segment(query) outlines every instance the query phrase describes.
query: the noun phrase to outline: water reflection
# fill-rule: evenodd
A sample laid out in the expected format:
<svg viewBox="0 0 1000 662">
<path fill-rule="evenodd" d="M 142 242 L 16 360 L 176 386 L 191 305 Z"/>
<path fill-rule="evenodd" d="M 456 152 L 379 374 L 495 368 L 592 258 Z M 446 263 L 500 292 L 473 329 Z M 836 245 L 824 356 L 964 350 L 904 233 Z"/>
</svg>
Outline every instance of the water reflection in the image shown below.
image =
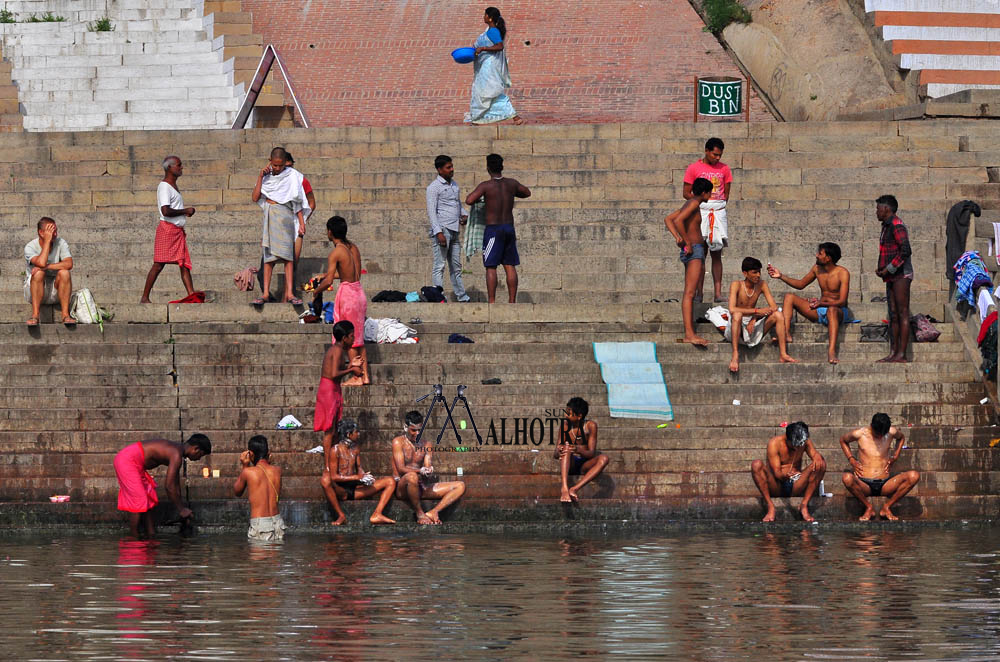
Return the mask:
<svg viewBox="0 0 1000 662">
<path fill-rule="evenodd" d="M 0 598 L 5 658 L 59 660 L 220 659 L 277 660 L 362 659 L 477 660 L 606 658 L 610 657 L 700 660 L 900 659 L 995 660 L 1000 623 L 1000 534 L 990 530 L 874 531 L 866 534 L 804 530 L 791 533 L 689 534 L 666 537 L 525 538 L 478 536 L 393 537 L 291 536 L 281 545 L 251 545 L 239 536 L 210 536 L 142 542 L 93 537 L 7 539 L 0 546 Z"/>
</svg>

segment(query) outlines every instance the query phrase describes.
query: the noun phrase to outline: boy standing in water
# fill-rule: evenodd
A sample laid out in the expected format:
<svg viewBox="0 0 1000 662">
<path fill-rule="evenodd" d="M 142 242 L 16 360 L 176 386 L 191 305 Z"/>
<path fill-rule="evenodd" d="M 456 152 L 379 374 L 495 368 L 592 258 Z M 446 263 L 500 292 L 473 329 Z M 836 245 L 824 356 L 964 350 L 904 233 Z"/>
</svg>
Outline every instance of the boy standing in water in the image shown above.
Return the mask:
<svg viewBox="0 0 1000 662">
<path fill-rule="evenodd" d="M 345 366 L 345 356 L 354 343 L 355 329 L 351 322 L 343 320 L 333 325 L 334 344 L 328 349 L 324 357 L 320 383 L 318 387 L 314 419 L 314 431 L 324 432 L 323 440 L 324 458 L 322 481 L 327 481 L 334 472 L 330 468 L 336 466 L 332 450 L 336 428 L 343 414 L 343 400 L 340 382 L 343 376 L 349 373 L 359 377 L 362 372 L 360 357 L 354 358 Z M 331 504 L 342 520 L 343 515 L 335 498 Z"/>
<path fill-rule="evenodd" d="M 269 450 L 267 438 L 258 434 L 248 440 L 248 449 L 241 454 L 239 460 L 242 470 L 234 483 L 233 492 L 236 497 L 241 497 L 249 487 L 248 497 L 251 509 L 251 518 L 247 536 L 251 540 L 270 542 L 282 540 L 286 528 L 278 509 L 278 503 L 281 486 L 281 469 L 269 463 Z"/>
</svg>

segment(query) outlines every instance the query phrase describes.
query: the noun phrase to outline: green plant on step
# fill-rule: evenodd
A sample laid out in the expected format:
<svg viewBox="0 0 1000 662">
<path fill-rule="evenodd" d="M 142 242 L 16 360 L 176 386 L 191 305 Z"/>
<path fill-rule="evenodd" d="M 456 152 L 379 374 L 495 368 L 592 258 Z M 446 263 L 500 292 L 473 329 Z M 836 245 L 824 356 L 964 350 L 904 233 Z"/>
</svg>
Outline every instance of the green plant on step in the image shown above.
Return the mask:
<svg viewBox="0 0 1000 662">
<path fill-rule="evenodd" d="M 115 26 L 111 21 L 109 17 L 106 16 L 93 22 L 88 23 L 87 27 L 88 31 L 95 32 L 109 32 L 115 30 Z"/>
<path fill-rule="evenodd" d="M 48 11 L 39 16 L 33 13 L 26 19 L 27 23 L 62 22 L 66 21 L 66 17 L 54 15 L 51 11 Z"/>
<path fill-rule="evenodd" d="M 5 8 L 0 10 L 0 23 L 15 23 L 16 21 L 14 13 Z"/>
<path fill-rule="evenodd" d="M 705 14 L 706 24 L 705 30 L 719 35 L 729 24 L 736 22 L 743 23 L 750 23 L 752 19 L 749 11 L 736 0 L 703 0 L 702 7 Z"/>
</svg>

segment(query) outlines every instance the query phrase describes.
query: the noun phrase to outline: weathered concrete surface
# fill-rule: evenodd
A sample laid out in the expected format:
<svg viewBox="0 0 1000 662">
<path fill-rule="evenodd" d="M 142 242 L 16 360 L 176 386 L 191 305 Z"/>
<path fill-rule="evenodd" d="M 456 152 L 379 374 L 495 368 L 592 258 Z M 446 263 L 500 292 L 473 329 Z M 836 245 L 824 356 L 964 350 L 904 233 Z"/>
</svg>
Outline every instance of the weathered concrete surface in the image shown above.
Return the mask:
<svg viewBox="0 0 1000 662">
<path fill-rule="evenodd" d="M 907 102 L 906 97 L 894 89 L 863 26 L 844 0 L 745 0 L 741 3 L 751 10 L 753 21 L 749 24 L 733 23 L 723 31 L 723 37 L 785 121 L 830 120 L 843 114 L 904 106 Z"/>
</svg>

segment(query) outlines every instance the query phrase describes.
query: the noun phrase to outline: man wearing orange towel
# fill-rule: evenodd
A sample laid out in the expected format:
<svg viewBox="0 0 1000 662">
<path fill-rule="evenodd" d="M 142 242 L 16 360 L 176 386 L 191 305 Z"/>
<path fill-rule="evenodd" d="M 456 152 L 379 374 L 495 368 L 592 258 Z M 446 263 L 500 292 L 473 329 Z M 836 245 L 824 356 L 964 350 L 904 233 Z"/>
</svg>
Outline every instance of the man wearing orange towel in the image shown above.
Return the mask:
<svg viewBox="0 0 1000 662">
<path fill-rule="evenodd" d="M 143 523 L 145 536 L 151 537 L 155 532 L 151 511 L 159 501 L 156 492 L 156 482 L 149 473 L 150 469 L 163 465 L 167 465 L 166 488 L 168 496 L 177 508 L 179 517 L 184 520 L 191 519 L 193 512 L 182 502 L 180 487 L 180 469 L 184 459 L 196 461 L 211 453 L 212 448 L 210 439 L 204 434 L 193 434 L 184 444 L 161 439 L 148 440 L 129 445 L 116 455 L 113 463 L 119 485 L 118 509 L 129 513 L 129 523 L 131 534 L 139 538 L 139 523 Z"/>
</svg>

